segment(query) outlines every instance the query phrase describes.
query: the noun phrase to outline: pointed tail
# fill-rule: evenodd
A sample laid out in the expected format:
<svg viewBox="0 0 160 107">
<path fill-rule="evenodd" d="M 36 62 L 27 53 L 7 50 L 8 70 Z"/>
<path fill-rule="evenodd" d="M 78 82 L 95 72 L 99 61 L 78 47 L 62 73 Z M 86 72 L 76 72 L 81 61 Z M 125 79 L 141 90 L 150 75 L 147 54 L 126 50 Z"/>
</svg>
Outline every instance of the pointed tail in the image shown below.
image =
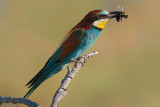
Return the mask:
<svg viewBox="0 0 160 107">
<path fill-rule="evenodd" d="M 59 66 L 55 65 L 54 71 L 53 69 L 49 69 L 47 70 L 43 68 L 41 70 L 37 75 L 26 84 L 26 86 L 30 86 L 27 88 L 31 88 L 30 87 L 32 88 L 26 93 L 26 95 L 22 98 L 27 99 L 38 86 L 47 79 L 61 70 L 62 70 L 62 69 L 64 65 Z"/>
<path fill-rule="evenodd" d="M 23 98 L 26 99 L 32 94 L 32 92 L 44 81 L 40 82 L 38 80 L 38 83 L 35 83 L 31 88 L 26 94 Z"/>
</svg>

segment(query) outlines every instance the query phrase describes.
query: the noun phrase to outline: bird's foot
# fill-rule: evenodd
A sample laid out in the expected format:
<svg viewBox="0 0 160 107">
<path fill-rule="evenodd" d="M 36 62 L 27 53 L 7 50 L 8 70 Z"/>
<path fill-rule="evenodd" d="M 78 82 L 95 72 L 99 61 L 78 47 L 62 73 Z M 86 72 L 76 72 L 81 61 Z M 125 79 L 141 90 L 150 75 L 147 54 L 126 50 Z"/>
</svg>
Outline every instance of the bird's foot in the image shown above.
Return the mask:
<svg viewBox="0 0 160 107">
<path fill-rule="evenodd" d="M 79 56 L 81 57 L 78 57 L 78 59 L 83 58 L 84 59 L 84 63 L 86 63 L 87 58 L 83 56 Z"/>
<path fill-rule="evenodd" d="M 82 67 L 84 66 L 84 63 L 76 60 L 71 59 L 70 62 L 81 63 Z"/>
</svg>

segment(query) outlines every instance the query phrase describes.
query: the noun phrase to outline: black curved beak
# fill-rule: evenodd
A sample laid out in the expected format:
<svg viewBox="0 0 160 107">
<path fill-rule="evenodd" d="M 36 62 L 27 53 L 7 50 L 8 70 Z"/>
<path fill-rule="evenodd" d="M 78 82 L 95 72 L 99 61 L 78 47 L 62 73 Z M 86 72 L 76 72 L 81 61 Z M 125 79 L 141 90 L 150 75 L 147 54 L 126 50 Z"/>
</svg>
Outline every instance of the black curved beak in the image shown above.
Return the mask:
<svg viewBox="0 0 160 107">
<path fill-rule="evenodd" d="M 126 12 L 120 11 L 112 11 L 111 13 L 110 11 L 108 15 L 107 15 L 109 19 L 116 18 L 117 22 L 123 21 L 122 20 L 122 18 L 126 18 L 124 19 L 128 18 L 128 14 L 124 13 Z"/>
</svg>

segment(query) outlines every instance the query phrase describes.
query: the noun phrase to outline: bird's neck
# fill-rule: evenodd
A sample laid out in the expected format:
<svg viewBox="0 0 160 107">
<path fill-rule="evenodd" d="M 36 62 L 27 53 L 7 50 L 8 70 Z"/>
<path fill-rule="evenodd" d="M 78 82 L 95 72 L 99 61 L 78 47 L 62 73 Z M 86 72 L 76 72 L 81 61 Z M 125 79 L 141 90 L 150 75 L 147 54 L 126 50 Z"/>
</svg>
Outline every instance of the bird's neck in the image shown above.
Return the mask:
<svg viewBox="0 0 160 107">
<path fill-rule="evenodd" d="M 98 37 L 102 30 L 103 29 L 100 29 L 96 27 L 95 27 L 92 25 L 90 25 L 90 29 L 86 30 L 87 33 L 92 36 L 96 38 Z"/>
</svg>

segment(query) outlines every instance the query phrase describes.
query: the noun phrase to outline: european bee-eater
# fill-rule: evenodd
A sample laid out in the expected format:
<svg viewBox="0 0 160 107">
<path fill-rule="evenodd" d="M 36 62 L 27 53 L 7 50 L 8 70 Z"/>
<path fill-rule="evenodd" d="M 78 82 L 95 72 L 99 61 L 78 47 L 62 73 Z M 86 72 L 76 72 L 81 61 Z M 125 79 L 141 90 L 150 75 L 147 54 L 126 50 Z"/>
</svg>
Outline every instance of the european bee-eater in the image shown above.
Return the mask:
<svg viewBox="0 0 160 107">
<path fill-rule="evenodd" d="M 71 60 L 75 60 L 81 55 L 89 49 L 91 48 L 91 47 L 94 43 L 104 27 L 105 27 L 106 24 L 110 19 L 115 18 L 119 23 L 119 20 L 123 17 L 127 18 L 129 16 L 124 12 L 118 11 L 108 12 L 104 10 L 94 10 L 90 12 L 76 25 L 76 26 L 71 29 L 60 46 L 57 49 L 54 53 L 49 59 L 45 65 L 35 77 L 26 84 L 27 87 L 29 84 L 29 89 L 31 86 L 31 88 L 24 97 L 24 98 L 28 98 L 35 89 L 44 81 L 60 71 L 65 68 L 65 66 L 71 62 Z"/>
</svg>

